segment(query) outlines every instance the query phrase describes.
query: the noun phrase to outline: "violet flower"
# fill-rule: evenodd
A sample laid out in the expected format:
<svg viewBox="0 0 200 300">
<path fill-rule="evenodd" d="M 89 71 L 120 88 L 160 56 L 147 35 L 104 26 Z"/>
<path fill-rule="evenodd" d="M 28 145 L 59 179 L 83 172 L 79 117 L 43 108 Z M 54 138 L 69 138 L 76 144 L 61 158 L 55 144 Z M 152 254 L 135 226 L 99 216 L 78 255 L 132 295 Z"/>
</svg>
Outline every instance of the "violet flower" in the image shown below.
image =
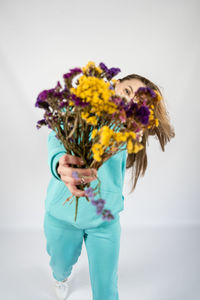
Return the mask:
<svg viewBox="0 0 200 300">
<path fill-rule="evenodd" d="M 71 95 L 71 100 L 75 102 L 73 103 L 77 106 L 79 106 L 84 107 L 89 105 L 91 103 L 87 102 L 83 102 L 82 99 L 83 98 L 78 97 L 74 94 Z"/>
<path fill-rule="evenodd" d="M 63 99 L 59 104 L 60 109 L 61 108 L 69 106 L 68 105 L 68 101 L 65 99 Z"/>
<path fill-rule="evenodd" d="M 157 94 L 156 96 L 156 93 L 153 91 L 154 90 L 148 87 L 139 87 L 137 91 L 136 90 L 135 95 L 138 95 L 142 93 L 149 93 L 151 97 L 156 98 Z"/>
<path fill-rule="evenodd" d="M 136 103 L 132 101 L 130 101 L 125 107 L 124 109 L 126 113 L 126 116 L 129 117 L 133 115 L 134 111 L 137 112 L 138 108 L 138 107 L 137 103 Z"/>
<path fill-rule="evenodd" d="M 110 210 L 108 209 L 104 209 L 103 213 L 102 216 L 103 214 L 102 218 L 108 220 L 114 219 L 114 216 L 112 215 Z"/>
<path fill-rule="evenodd" d="M 80 68 L 74 68 L 69 70 L 71 71 L 63 75 L 63 78 L 67 79 L 74 75 L 82 72 L 82 69 Z"/>
<path fill-rule="evenodd" d="M 85 190 L 85 191 L 88 197 L 91 198 L 89 197 L 94 197 L 93 189 L 94 188 L 90 187 L 86 189 Z"/>
<path fill-rule="evenodd" d="M 99 66 L 104 72 L 108 72 L 109 69 L 107 67 L 102 61 L 99 65 Z"/>
<path fill-rule="evenodd" d="M 42 119 L 38 121 L 37 122 L 36 128 L 39 129 L 42 127 L 40 126 L 47 125 L 47 121 L 44 119 Z"/>
<path fill-rule="evenodd" d="M 99 200 L 93 200 L 91 203 L 96 206 L 96 212 L 98 215 L 101 214 L 105 203 L 105 200 L 101 198 L 97 199 Z"/>
<path fill-rule="evenodd" d="M 106 74 L 107 79 L 110 80 L 120 72 L 121 72 L 120 68 L 109 68 L 111 69 L 107 68 L 107 67 L 102 61 L 99 65 L 99 66 Z"/>
<path fill-rule="evenodd" d="M 148 123 L 149 119 L 150 112 L 148 107 L 143 105 L 137 110 L 136 114 L 137 118 L 138 116 L 141 123 L 146 125 Z"/>
<path fill-rule="evenodd" d="M 38 96 L 36 101 L 35 106 L 36 107 L 47 109 L 49 108 L 49 105 L 47 101 L 48 94 L 48 90 L 45 90 L 41 92 Z"/>
<path fill-rule="evenodd" d="M 59 81 L 57 81 L 57 85 L 56 85 L 55 89 L 60 89 L 61 87 L 61 85 Z"/>
<path fill-rule="evenodd" d="M 49 108 L 49 104 L 47 100 L 49 96 L 50 97 L 52 96 L 54 97 L 58 97 L 56 98 L 62 99 L 63 97 L 63 93 L 61 92 L 56 92 L 54 88 L 53 89 L 45 90 L 41 92 L 38 96 L 36 101 L 35 106 L 36 107 L 47 109 Z"/>
<path fill-rule="evenodd" d="M 107 78 L 109 80 L 110 80 L 120 72 L 121 72 L 120 68 L 111 68 L 110 70 L 109 68 L 107 75 L 108 73 Z"/>
</svg>

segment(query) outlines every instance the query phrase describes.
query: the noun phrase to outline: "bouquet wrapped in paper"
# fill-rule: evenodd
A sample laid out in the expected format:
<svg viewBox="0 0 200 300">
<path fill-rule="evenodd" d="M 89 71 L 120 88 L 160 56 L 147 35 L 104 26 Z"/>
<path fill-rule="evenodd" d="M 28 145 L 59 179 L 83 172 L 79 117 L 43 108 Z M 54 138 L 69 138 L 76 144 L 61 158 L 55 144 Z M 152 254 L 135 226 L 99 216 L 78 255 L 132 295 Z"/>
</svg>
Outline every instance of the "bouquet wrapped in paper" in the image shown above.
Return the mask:
<svg viewBox="0 0 200 300">
<path fill-rule="evenodd" d="M 136 153 L 144 147 L 141 143 L 143 132 L 148 129 L 158 125 L 158 120 L 154 116 L 154 110 L 157 103 L 161 98 L 158 92 L 147 87 L 140 87 L 135 93 L 134 97 L 129 101 L 124 97 L 117 95 L 115 91 L 115 79 L 112 78 L 122 71 L 118 68 L 109 68 L 102 62 L 97 66 L 91 60 L 85 67 L 69 69 L 69 72 L 63 75 L 64 83 L 63 88 L 58 80 L 56 87 L 52 89 L 44 90 L 38 94 L 35 106 L 44 110 L 44 118 L 38 121 L 36 127 L 47 126 L 56 132 L 56 137 L 61 141 L 65 148 L 67 154 L 78 156 L 85 162 L 84 168 L 95 168 L 98 170 L 107 159 L 123 150 L 127 149 L 127 153 Z M 95 196 L 101 193 L 101 182 L 97 176 L 97 185 L 92 189 L 89 183 L 79 184 L 78 188 L 86 192 L 86 200 L 91 202 L 91 204 L 96 206 L 96 213 L 102 216 L 103 219 L 110 220 L 114 218 L 111 211 L 104 208 L 105 200 L 101 198 L 95 200 Z M 75 218 L 75 222 L 77 217 L 79 196 L 72 195 L 66 199 L 63 205 L 71 199 L 76 199 Z M 74 171 L 73 176 L 78 179 L 78 173 Z"/>
</svg>

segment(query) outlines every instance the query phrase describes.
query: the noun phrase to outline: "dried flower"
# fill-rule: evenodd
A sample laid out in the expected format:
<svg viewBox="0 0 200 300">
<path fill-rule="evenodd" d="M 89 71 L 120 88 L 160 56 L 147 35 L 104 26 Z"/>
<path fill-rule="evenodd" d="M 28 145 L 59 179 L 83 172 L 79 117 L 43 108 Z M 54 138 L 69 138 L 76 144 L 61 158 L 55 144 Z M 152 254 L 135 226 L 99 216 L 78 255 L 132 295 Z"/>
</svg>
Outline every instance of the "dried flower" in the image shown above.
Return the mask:
<svg viewBox="0 0 200 300">
<path fill-rule="evenodd" d="M 39 120 L 36 127 L 39 129 L 43 126 L 47 126 L 56 132 L 56 138 L 61 141 L 65 148 L 67 153 L 79 156 L 84 160 L 86 168 L 94 169 L 99 169 L 105 161 L 113 155 L 121 151 L 126 150 L 130 153 L 136 153 L 144 147 L 141 143 L 143 134 L 145 130 L 158 126 L 159 122 L 155 117 L 154 112 L 157 102 L 162 99 L 158 92 L 147 87 L 140 87 L 135 93 L 134 97 L 129 101 L 124 97 L 119 96 L 115 92 L 115 79 L 112 78 L 122 71 L 118 68 L 108 68 L 102 61 L 97 67 L 93 61 L 89 61 L 86 66 L 81 68 L 77 67 L 69 70 L 63 77 L 65 84 L 63 89 L 58 80 L 55 88 L 43 90 L 38 96 L 35 105 L 37 107 L 45 110 L 43 119 Z M 100 180 L 96 176 L 97 184 L 93 189 L 89 183 L 77 185 L 80 190 L 85 190 L 86 199 L 96 206 L 96 213 L 102 216 L 103 219 L 110 220 L 114 218 L 109 209 L 103 209 L 106 203 L 104 199 L 100 198 L 95 200 L 95 196 L 100 193 Z M 75 221 L 77 216 L 79 197 L 76 197 L 76 202 Z M 79 176 L 77 172 L 73 172 L 72 176 L 78 180 Z M 73 84 L 73 80 L 77 75 L 76 85 Z M 71 197 L 70 196 L 64 203 Z"/>
</svg>

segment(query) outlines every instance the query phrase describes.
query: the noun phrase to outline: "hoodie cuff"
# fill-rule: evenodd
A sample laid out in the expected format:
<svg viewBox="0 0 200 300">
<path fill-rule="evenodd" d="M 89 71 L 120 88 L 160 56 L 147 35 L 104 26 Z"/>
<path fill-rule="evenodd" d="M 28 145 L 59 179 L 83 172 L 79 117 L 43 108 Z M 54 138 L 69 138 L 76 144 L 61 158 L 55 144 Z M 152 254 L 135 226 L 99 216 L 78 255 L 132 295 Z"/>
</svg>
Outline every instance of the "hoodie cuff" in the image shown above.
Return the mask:
<svg viewBox="0 0 200 300">
<path fill-rule="evenodd" d="M 66 154 L 66 152 L 62 151 L 64 152 L 61 152 L 57 153 L 53 158 L 52 156 L 51 168 L 51 172 L 52 174 L 57 180 L 62 181 L 59 174 L 58 174 L 56 169 L 59 162 L 59 160 L 62 156 Z"/>
</svg>

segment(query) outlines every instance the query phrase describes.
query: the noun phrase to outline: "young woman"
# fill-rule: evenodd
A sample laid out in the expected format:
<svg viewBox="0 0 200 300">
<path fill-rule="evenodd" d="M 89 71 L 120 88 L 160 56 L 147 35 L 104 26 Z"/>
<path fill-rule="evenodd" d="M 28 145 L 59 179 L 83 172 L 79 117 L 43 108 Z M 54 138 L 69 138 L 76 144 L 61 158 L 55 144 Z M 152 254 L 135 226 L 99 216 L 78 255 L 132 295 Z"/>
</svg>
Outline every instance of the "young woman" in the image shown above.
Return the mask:
<svg viewBox="0 0 200 300">
<path fill-rule="evenodd" d="M 67 299 L 69 292 L 68 282 L 73 266 L 77 261 L 81 253 L 83 240 L 84 240 L 87 252 L 89 265 L 90 279 L 92 290 L 93 300 L 118 300 L 118 265 L 121 229 L 119 213 L 124 209 L 124 197 L 122 193 L 124 180 L 125 170 L 132 167 L 132 178 L 134 181 L 131 193 L 135 188 L 139 175 L 144 175 L 147 165 L 146 144 L 149 136 L 154 135 L 158 138 L 162 151 L 167 143 L 175 136 L 174 130 L 170 123 L 168 113 L 162 96 L 155 112 L 155 116 L 159 121 L 159 126 L 152 130 L 150 130 L 143 135 L 141 142 L 145 147 L 136 154 L 129 154 L 125 150 L 113 156 L 105 162 L 98 170 L 98 176 L 101 181 L 101 197 L 106 200 L 105 208 L 110 209 L 115 218 L 108 221 L 95 213 L 96 208 L 84 198 L 85 192 L 77 189 L 76 184 L 91 182 L 92 187 L 96 180 L 97 170 L 83 169 L 80 158 L 72 155 L 67 155 L 64 146 L 55 136 L 55 132 L 51 131 L 48 137 L 48 163 L 52 176 L 48 186 L 45 202 L 44 231 L 46 239 L 46 248 L 50 258 L 50 264 L 55 285 L 56 296 L 61 300 Z M 144 77 L 136 74 L 132 74 L 118 80 L 115 87 L 116 93 L 129 99 L 133 98 L 135 92 L 140 86 L 149 87 L 156 90 L 162 95 L 160 89 L 152 82 Z M 61 205 L 72 194 L 76 196 L 80 196 L 79 201 L 78 213 L 76 222 L 74 221 L 75 201 L 70 204 Z M 80 179 L 75 179 L 72 175 L 72 171 L 76 171 L 83 177 Z M 70 164 L 76 164 L 79 168 L 73 168 Z"/>
</svg>

